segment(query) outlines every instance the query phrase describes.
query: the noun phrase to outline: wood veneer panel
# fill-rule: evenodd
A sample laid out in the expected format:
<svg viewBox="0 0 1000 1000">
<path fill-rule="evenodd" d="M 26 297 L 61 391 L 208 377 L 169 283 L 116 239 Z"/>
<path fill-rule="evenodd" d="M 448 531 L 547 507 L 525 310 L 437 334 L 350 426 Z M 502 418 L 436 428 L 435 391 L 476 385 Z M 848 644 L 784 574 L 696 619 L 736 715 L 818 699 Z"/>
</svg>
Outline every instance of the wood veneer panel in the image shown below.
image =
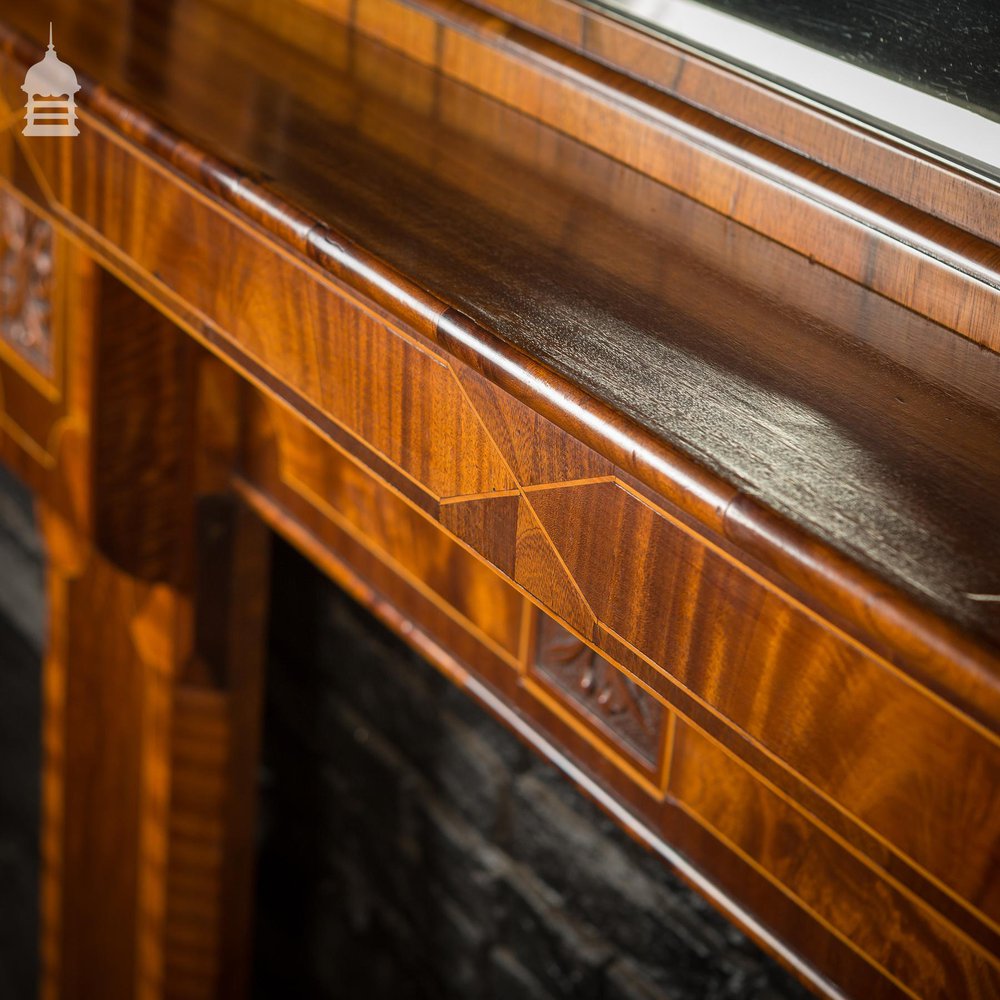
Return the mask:
<svg viewBox="0 0 1000 1000">
<path fill-rule="evenodd" d="M 439 515 L 442 525 L 469 544 L 505 575 L 511 578 L 515 577 L 516 537 L 520 501 L 516 494 L 492 498 L 480 498 L 443 505 Z"/>
<path fill-rule="evenodd" d="M 615 484 L 599 483 L 539 492 L 532 502 L 598 619 L 859 818 L 995 920 L 1000 916 L 1000 888 L 995 861 L 1000 834 L 1000 744 L 944 708 L 936 699 L 913 688 L 886 666 Z"/>
<path fill-rule="evenodd" d="M 527 503 L 522 500 L 519 506 L 515 566 L 515 575 L 518 583 L 544 606 L 586 635 L 590 635 L 594 628 L 594 615 L 571 576 L 553 548 L 539 521 Z"/>
<path fill-rule="evenodd" d="M 583 621 L 584 615 L 582 614 L 571 613 L 566 615 L 567 618 L 572 621 Z M 565 587 L 565 580 L 561 581 L 563 582 L 556 585 L 555 590 L 558 593 L 572 592 Z M 536 593 L 540 591 L 532 589 Z M 582 624 L 581 627 L 585 627 Z"/>
<path fill-rule="evenodd" d="M 890 882 L 837 841 L 818 830 L 804 814 L 761 782 L 755 775 L 683 722 L 675 734 L 673 765 L 669 791 L 702 822 L 785 887 L 796 898 L 918 997 L 994 997 L 1000 989 L 1000 969 L 996 957 L 973 945 L 933 911 Z M 838 888 L 831 894 L 831 882 Z"/>
<path fill-rule="evenodd" d="M 575 712 L 558 709 L 552 698 L 540 700 L 535 690 L 518 683 L 518 676 L 435 602 L 431 602 L 374 553 L 310 507 L 293 504 L 287 509 L 247 483 L 244 493 L 263 517 L 451 678 L 518 732 L 528 743 L 549 757 L 639 839 L 677 860 L 659 837 L 667 837 L 714 874 L 734 898 L 751 902 L 751 912 L 766 919 L 766 927 L 757 923 L 745 908 L 734 912 L 729 897 L 712 898 L 760 940 L 774 944 L 768 933 L 776 929 L 791 946 L 818 964 L 843 987 L 874 1000 L 899 1000 L 907 994 L 878 974 L 862 956 L 835 937 L 819 934 L 798 905 L 699 823 L 639 785 L 609 746 L 607 730 L 582 727 Z M 810 980 L 824 994 L 831 988 L 813 974 Z M 691 870 L 682 866 L 681 874 L 691 878 Z"/>
<path fill-rule="evenodd" d="M 344 558 L 376 580 L 397 621 L 430 615 L 447 640 L 454 676 L 469 662 L 517 709 L 581 761 L 636 814 L 650 816 L 659 792 L 581 713 L 518 678 L 522 596 L 467 549 L 472 548 L 587 638 L 614 646 L 593 613 L 659 665 L 654 668 L 617 640 L 618 659 L 643 662 L 649 687 L 666 701 L 670 675 L 713 707 L 708 724 L 727 718 L 815 788 L 831 824 L 841 806 L 870 828 L 853 838 L 887 868 L 901 850 L 943 883 L 995 914 L 997 898 L 989 867 L 998 820 L 988 791 L 996 782 L 995 741 L 773 587 L 776 579 L 847 619 L 852 634 L 887 640 L 904 668 L 989 724 L 995 721 L 997 623 L 992 608 L 968 603 L 966 593 L 996 591 L 997 361 L 945 332 L 653 182 L 660 130 L 648 127 L 645 147 L 630 133 L 607 157 L 428 70 L 428 30 L 409 4 L 404 24 L 390 2 L 367 8 L 367 29 L 413 51 L 415 62 L 330 28 L 315 60 L 216 10 L 183 4 L 172 7 L 172 29 L 187 40 L 175 53 L 140 40 L 160 36 L 153 8 L 142 6 L 80 56 L 108 82 L 82 116 L 86 130 L 75 146 L 43 144 L 0 161 L 73 232 L 246 374 L 303 414 L 280 445 L 299 481 L 283 480 L 273 456 L 248 460 L 246 489 L 262 512 L 345 579 Z M 469 53 L 480 43 L 496 51 L 471 82 L 567 129 L 590 128 L 606 144 L 635 114 L 589 98 L 562 109 L 544 100 L 588 67 L 456 8 L 450 32 Z M 665 807 L 659 828 L 734 887 L 840 983 L 865 984 L 846 952 L 795 927 L 796 906 L 779 907 L 710 834 L 704 844 Z M 612 483 L 560 484 L 617 474 L 673 501 L 773 571 L 765 583 Z M 900 267 L 869 230 L 836 211 L 838 266 Z M 761 226 L 785 204 L 808 210 L 801 177 L 771 200 L 740 162 L 741 217 Z M 560 65 L 522 94 L 507 80 L 526 51 Z M 687 158 L 669 168 L 692 170 L 690 119 L 679 111 L 670 142 Z M 910 305 L 941 291 L 904 267 L 885 276 L 915 289 Z M 946 316 L 970 277 L 948 273 L 953 284 L 939 303 Z M 622 149 L 654 157 L 631 171 L 613 159 Z M 514 121 L 522 155 L 497 156 Z M 136 102 L 179 130 L 188 143 L 146 118 Z M 953 264 L 964 247 L 945 232 L 941 245 Z M 175 855 L 182 866 L 204 857 L 198 846 Z M 694 626 L 677 606 L 683 596 L 698 613 Z M 716 196 L 726 172 L 702 175 Z M 333 440 L 372 473 L 331 452 Z M 164 571 L 148 552 L 140 560 L 154 576 Z M 970 243 L 972 270 L 989 264 Z M 93 157 L 82 165 L 64 154 L 71 148 Z M 960 303 L 979 317 L 983 296 Z"/>
<path fill-rule="evenodd" d="M 96 555 L 82 563 L 55 542 L 53 518 L 45 520 L 50 559 L 48 586 L 54 623 L 45 666 L 46 840 L 43 877 L 51 888 L 43 907 L 43 981 L 60 997 L 85 997 L 97 992 L 111 1000 L 131 998 L 136 972 L 141 866 L 136 846 L 140 838 L 142 770 L 148 702 L 155 701 L 142 653 L 133 637 L 163 624 L 150 610 L 151 585 L 138 583 Z M 57 806 L 51 796 L 56 770 L 61 794 Z"/>
<path fill-rule="evenodd" d="M 101 375 L 100 398 L 93 421 L 93 491 L 100 501 L 96 506 L 94 540 L 108 559 L 140 579 L 177 581 L 183 571 L 176 539 L 190 522 L 190 438 L 182 432 L 193 403 L 190 343 L 158 313 L 135 298 L 105 271 L 100 277 L 100 334 L 96 339 L 96 365 Z M 143 486 L 157 502 L 135 503 L 136 469 L 142 469 Z"/>
<path fill-rule="evenodd" d="M 889 877 L 905 887 L 991 954 L 1000 954 L 1000 937 L 995 926 L 986 922 L 963 901 L 838 805 L 831 798 L 762 746 L 760 742 L 722 718 L 719 713 L 678 685 L 667 682 L 664 675 L 606 630 L 600 630 L 594 645 L 610 660 L 618 664 L 631 676 L 664 701 L 676 713 L 754 771 L 787 799 L 795 803 L 822 828 L 872 862 Z"/>
<path fill-rule="evenodd" d="M 526 487 L 611 476 L 616 469 L 609 461 L 557 427 L 538 413 L 524 406 L 489 382 L 464 367 L 459 370 L 460 380 L 499 450 L 510 465 L 520 485 Z"/>
<path fill-rule="evenodd" d="M 254 680 L 260 676 L 266 543 L 260 523 L 246 523 L 228 552 L 218 544 L 231 537 L 217 518 L 196 547 L 210 549 L 214 585 L 211 600 L 197 586 L 195 534 L 204 522 L 195 498 L 217 487 L 232 459 L 234 409 L 199 405 L 198 395 L 211 385 L 214 404 L 226 400 L 225 379 L 202 372 L 205 356 L 162 316 L 112 278 L 78 262 L 66 278 L 77 293 L 68 326 L 67 424 L 53 438 L 58 461 L 38 485 L 48 560 L 50 638 L 45 667 L 41 996 L 48 997 L 222 996 L 215 989 L 223 977 L 237 993 L 244 977 L 246 914 L 257 723 Z M 220 713 L 210 721 L 177 708 L 179 691 L 210 684 Z M 195 768 L 186 752 L 211 746 L 220 724 L 224 731 L 223 754 L 202 753 Z M 198 826 L 194 840 L 185 840 L 193 812 Z M 217 797 L 198 796 L 207 783 L 219 790 Z M 184 971 L 167 990 L 164 976 Z M 201 863 L 207 855 L 222 859 L 214 866 Z M 199 424 L 210 413 L 211 428 Z"/>
<path fill-rule="evenodd" d="M 819 933 L 814 917 L 783 887 L 764 877 L 758 867 L 725 845 L 714 832 L 673 801 L 668 801 L 664 806 L 661 826 L 691 864 L 712 872 L 715 883 L 723 893 L 742 900 L 758 918 L 764 928 L 794 954 L 808 957 L 808 961 L 823 972 L 823 980 L 808 983 L 821 996 L 860 998 L 867 1000 L 913 1000 L 913 995 L 896 981 L 882 975 L 860 951 L 833 933 Z"/>
<path fill-rule="evenodd" d="M 884 865 L 886 862 L 886 857 L 877 844 L 873 845 L 862 840 L 867 851 L 872 851 L 875 857 L 878 858 L 878 863 Z M 596 727 L 595 731 L 598 735 L 597 737 L 599 741 L 608 737 L 601 735 L 607 727 L 605 723 L 598 719 L 596 721 Z M 558 493 L 557 489 L 552 491 L 542 491 L 542 493 L 533 494 L 536 500 L 537 500 L 541 497 L 543 493 Z M 501 503 L 505 504 L 514 498 L 497 498 L 499 499 L 491 503 Z M 891 694 L 887 694 L 886 699 L 891 701 L 895 696 Z M 480 503 L 480 501 L 469 501 L 469 503 L 474 505 Z M 287 419 L 294 422 L 295 418 L 288 415 Z M 775 714 L 780 715 L 781 714 L 780 709 L 775 709 Z M 316 458 L 311 459 L 307 459 L 307 461 L 311 461 L 315 464 Z M 460 507 L 469 505 L 457 504 L 456 507 Z M 850 831 L 848 828 L 848 836 L 850 836 Z M 629 572 L 626 568 L 623 572 Z M 614 667 L 608 669 L 614 670 Z M 334 489 L 333 493 L 337 493 Z M 300 512 L 303 508 L 299 508 Z M 654 557 L 656 553 L 654 549 Z M 822 752 L 820 749 L 818 753 Z M 307 432 L 311 434 L 313 432 Z M 655 598 L 658 595 L 654 595 Z"/>
<path fill-rule="evenodd" d="M 222 692 L 195 688 L 181 688 L 174 699 L 171 721 L 169 765 L 173 781 L 168 832 L 172 883 L 165 904 L 167 954 L 163 971 L 164 996 L 184 1000 L 218 995 L 218 957 L 223 951 L 224 915 L 220 912 L 223 900 L 218 891 L 226 864 L 221 847 L 224 831 L 222 819 L 227 799 L 226 764 L 232 748 L 227 697 Z"/>
<path fill-rule="evenodd" d="M 513 658 L 520 649 L 521 598 L 501 581 L 494 571 L 456 544 L 438 526 L 376 480 L 367 470 L 332 449 L 309 427 L 282 407 L 256 396 L 249 409 L 250 433 L 244 471 L 248 479 L 295 514 L 304 504 L 312 507 L 323 519 L 335 519 L 342 529 L 352 532 L 428 590 L 441 597 Z"/>
<path fill-rule="evenodd" d="M 236 487 L 261 518 L 417 649 L 455 682 L 463 686 L 471 673 L 507 696 L 516 689 L 516 671 L 509 658 L 498 655 L 494 645 L 482 642 L 482 630 L 458 611 L 428 591 L 390 559 L 293 493 L 275 493 L 268 485 L 239 480 Z"/>
<path fill-rule="evenodd" d="M 445 363 L 361 312 L 288 260 L 277 257 L 247 230 L 239 228 L 208 203 L 194 200 L 140 161 L 124 157 L 101 137 L 91 132 L 74 173 L 72 211 L 188 303 L 206 315 L 265 366 L 440 497 L 475 494 L 513 487 L 513 481 L 496 457 Z M 135 230 L 121 214 L 124 202 L 150 224 Z M 114 190 L 129 192 L 122 201 L 89 194 Z M 177 248 L 216 247 L 210 257 Z"/>
</svg>

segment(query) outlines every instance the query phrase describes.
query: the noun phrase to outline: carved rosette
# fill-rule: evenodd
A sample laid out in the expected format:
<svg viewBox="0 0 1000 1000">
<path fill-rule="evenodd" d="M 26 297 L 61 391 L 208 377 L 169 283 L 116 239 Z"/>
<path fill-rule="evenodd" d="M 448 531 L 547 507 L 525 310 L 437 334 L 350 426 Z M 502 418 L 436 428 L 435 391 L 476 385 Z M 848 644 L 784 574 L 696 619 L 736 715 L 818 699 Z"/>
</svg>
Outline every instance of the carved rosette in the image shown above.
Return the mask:
<svg viewBox="0 0 1000 1000">
<path fill-rule="evenodd" d="M 656 700 L 620 670 L 547 616 L 539 615 L 534 668 L 622 744 L 649 763 L 655 765 L 665 716 L 663 708 Z"/>
<path fill-rule="evenodd" d="M 47 377 L 53 375 L 52 302 L 53 268 L 53 233 L 50 224 L 32 213 L 12 196 L 0 192 L 0 338 L 15 349 L 32 367 Z"/>
</svg>

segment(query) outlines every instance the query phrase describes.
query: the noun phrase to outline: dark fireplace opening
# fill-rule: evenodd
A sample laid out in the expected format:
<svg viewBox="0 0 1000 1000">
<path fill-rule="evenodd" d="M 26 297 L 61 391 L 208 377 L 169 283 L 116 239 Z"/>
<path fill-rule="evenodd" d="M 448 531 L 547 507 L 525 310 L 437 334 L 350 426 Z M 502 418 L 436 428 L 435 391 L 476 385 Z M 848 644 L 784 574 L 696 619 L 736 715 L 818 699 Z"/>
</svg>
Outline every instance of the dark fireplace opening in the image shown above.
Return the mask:
<svg viewBox="0 0 1000 1000">
<path fill-rule="evenodd" d="M 772 1000 L 805 997 L 809 993 L 668 870 L 661 861 L 627 836 L 564 778 L 289 547 L 276 541 L 263 749 L 255 943 L 255 996 L 412 1000 L 559 1000 L 563 998 L 607 1000 Z"/>
</svg>

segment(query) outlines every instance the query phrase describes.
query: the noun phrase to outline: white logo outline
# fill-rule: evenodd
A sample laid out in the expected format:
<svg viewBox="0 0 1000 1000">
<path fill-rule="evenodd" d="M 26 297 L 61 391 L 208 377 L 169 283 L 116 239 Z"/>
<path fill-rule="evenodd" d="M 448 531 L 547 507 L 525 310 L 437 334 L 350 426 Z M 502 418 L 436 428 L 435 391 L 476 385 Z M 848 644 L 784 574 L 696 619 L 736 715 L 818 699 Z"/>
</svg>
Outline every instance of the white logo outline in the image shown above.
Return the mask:
<svg viewBox="0 0 1000 1000">
<path fill-rule="evenodd" d="M 76 136 L 80 134 L 76 122 L 77 117 L 75 95 L 81 88 L 73 69 L 57 57 L 52 38 L 52 22 L 49 27 L 49 43 L 43 59 L 28 69 L 21 89 L 28 95 L 26 110 L 26 124 L 22 134 L 26 136 Z"/>
</svg>

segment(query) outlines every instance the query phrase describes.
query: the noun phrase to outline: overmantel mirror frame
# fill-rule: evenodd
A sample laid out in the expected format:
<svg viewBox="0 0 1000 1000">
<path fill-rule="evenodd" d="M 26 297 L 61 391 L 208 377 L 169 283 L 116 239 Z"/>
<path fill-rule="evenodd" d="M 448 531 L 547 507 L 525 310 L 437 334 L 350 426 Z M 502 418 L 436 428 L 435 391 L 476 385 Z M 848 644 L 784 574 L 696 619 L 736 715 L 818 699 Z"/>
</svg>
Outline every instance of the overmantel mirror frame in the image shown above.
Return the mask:
<svg viewBox="0 0 1000 1000">
<path fill-rule="evenodd" d="M 1000 10 L 977 10 L 978 4 L 967 2 L 952 6 L 930 2 L 915 4 L 910 20 L 879 4 L 862 6 L 847 0 L 828 5 L 796 0 L 767 5 L 751 0 L 586 0 L 583 5 L 633 26 L 754 81 L 995 185 L 1000 180 L 1000 61 L 991 67 L 987 56 L 988 40 L 1000 31 Z"/>
</svg>

